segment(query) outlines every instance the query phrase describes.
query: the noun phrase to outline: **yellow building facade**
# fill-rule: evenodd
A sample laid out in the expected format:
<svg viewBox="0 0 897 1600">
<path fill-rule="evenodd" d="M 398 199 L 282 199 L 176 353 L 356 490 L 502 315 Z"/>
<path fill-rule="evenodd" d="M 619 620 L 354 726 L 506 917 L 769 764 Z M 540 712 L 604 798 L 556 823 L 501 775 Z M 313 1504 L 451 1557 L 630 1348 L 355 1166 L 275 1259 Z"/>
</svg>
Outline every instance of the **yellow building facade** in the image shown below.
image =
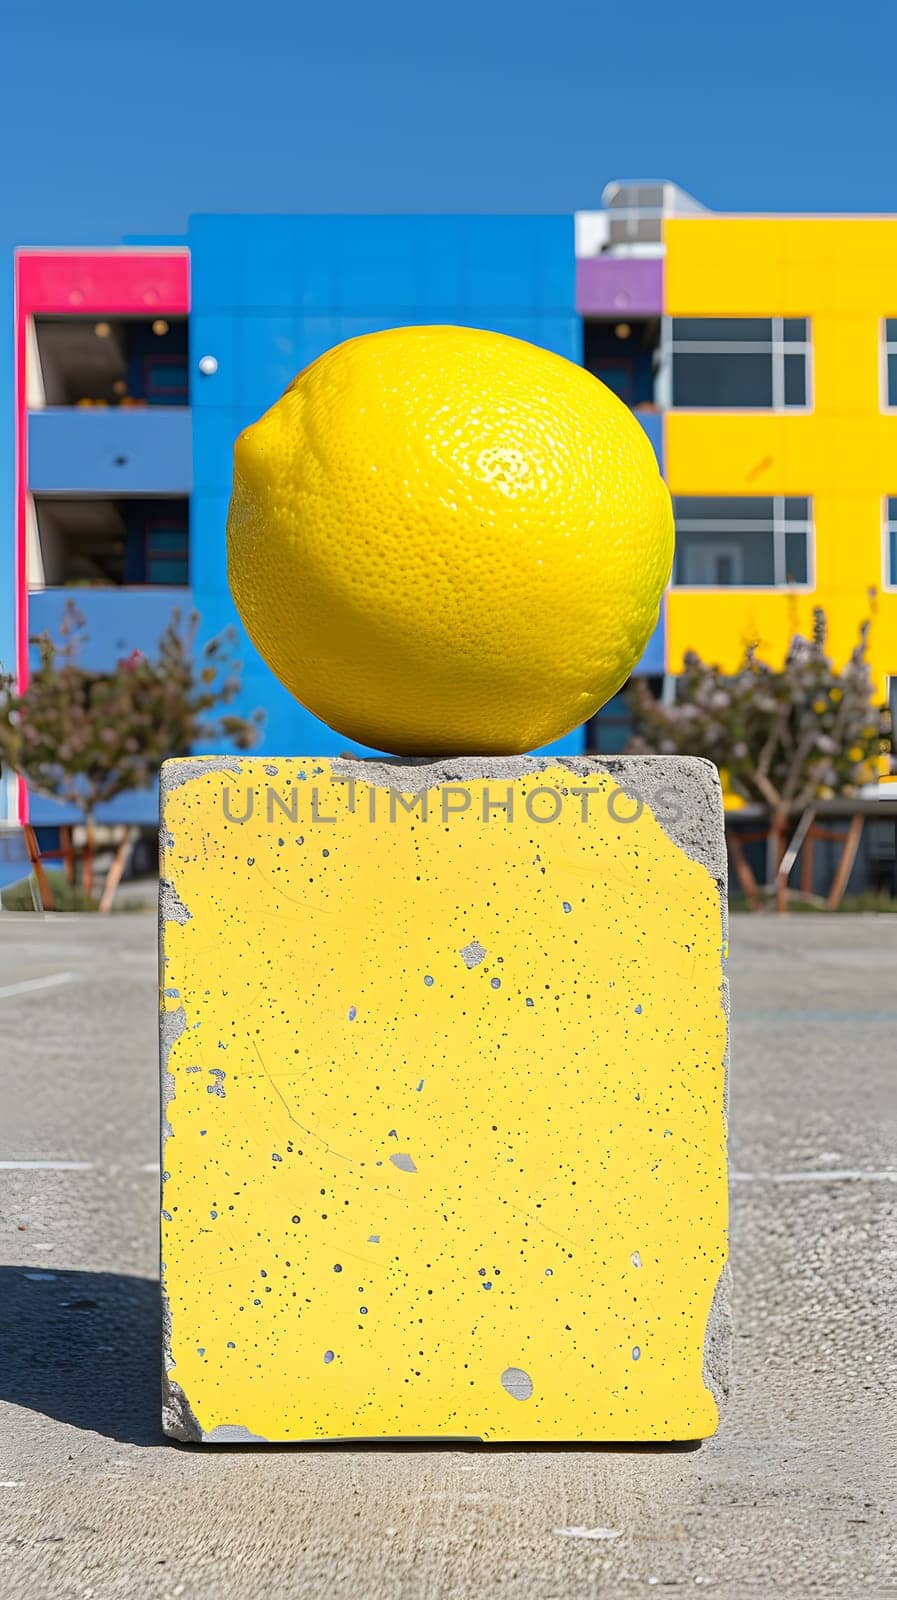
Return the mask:
<svg viewBox="0 0 897 1600">
<path fill-rule="evenodd" d="M 831 654 L 838 665 L 849 656 L 862 621 L 872 615 L 869 655 L 877 692 L 884 701 L 897 674 L 897 533 L 889 529 L 889 500 L 897 495 L 897 354 L 888 360 L 889 320 L 897 318 L 897 218 L 741 217 L 705 213 L 664 218 L 663 324 L 673 380 L 664 415 L 663 469 L 678 508 L 717 497 L 769 500 L 786 515 L 803 498 L 807 503 L 807 565 L 776 574 L 779 581 L 741 586 L 723 544 L 713 545 L 718 563 L 730 562 L 724 583 L 709 583 L 705 558 L 698 584 L 679 566 L 666 599 L 666 671 L 678 674 L 686 650 L 734 670 L 747 643 L 755 641 L 766 659 L 781 660 L 794 633 L 810 629 L 814 606 L 825 609 Z M 712 325 L 742 337 L 734 319 L 771 319 L 773 404 L 757 406 L 687 405 L 676 392 L 678 349 L 700 364 L 689 336 Z M 747 354 L 721 336 L 719 361 L 749 371 Z"/>
</svg>

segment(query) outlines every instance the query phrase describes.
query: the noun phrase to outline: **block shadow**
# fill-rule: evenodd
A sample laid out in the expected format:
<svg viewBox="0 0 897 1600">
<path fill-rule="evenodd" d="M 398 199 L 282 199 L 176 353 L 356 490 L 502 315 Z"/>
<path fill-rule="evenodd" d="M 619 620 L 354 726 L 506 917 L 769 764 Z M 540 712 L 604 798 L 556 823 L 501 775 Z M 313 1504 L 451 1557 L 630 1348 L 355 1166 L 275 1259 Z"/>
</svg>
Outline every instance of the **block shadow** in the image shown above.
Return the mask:
<svg viewBox="0 0 897 1600">
<path fill-rule="evenodd" d="M 79 1428 L 90 1430 L 120 1442 L 139 1446 L 160 1445 L 159 1353 L 161 1340 L 161 1313 L 158 1281 L 120 1274 L 62 1270 L 43 1263 L 21 1267 L 0 1266 L 0 1341 L 4 1352 L 0 1367 L 0 1399 Z"/>
<path fill-rule="evenodd" d="M 180 1444 L 165 1439 L 160 1424 L 160 1391 L 161 1307 L 158 1281 L 134 1276 L 55 1269 L 44 1263 L 20 1267 L 0 1266 L 0 1342 L 5 1353 L 0 1365 L 0 1400 L 130 1445 L 172 1448 L 197 1454 L 272 1451 L 444 1453 L 578 1453 L 677 1454 L 699 1449 L 701 1441 L 620 1443 L 594 1442 L 486 1442 L 473 1438 L 427 1439 L 372 1439 L 249 1444 Z"/>
</svg>

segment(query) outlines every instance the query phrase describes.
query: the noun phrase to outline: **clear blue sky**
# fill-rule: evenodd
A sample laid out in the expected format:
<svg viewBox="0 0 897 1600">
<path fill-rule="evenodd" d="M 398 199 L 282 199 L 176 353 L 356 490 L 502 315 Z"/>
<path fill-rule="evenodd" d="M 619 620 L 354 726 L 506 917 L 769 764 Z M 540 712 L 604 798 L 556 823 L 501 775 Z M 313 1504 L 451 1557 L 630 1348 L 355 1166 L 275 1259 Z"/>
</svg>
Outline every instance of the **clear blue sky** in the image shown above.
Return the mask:
<svg viewBox="0 0 897 1600">
<path fill-rule="evenodd" d="M 608 178 L 670 176 L 714 209 L 897 211 L 897 174 L 893 158 L 897 14 L 890 0 L 612 0 L 315 0 L 41 0 L 12 0 L 0 19 L 0 514 L 12 516 L 12 249 L 16 244 L 112 243 L 125 234 L 179 233 L 191 211 L 570 211 L 595 205 Z M 0 660 L 10 659 L 10 575 L 0 570 Z"/>
<path fill-rule="evenodd" d="M 177 231 L 194 210 L 398 210 L 567 211 L 597 203 L 601 184 L 613 176 L 671 176 L 712 207 L 731 209 L 897 209 L 893 124 L 896 21 L 892 0 L 751 0 L 745 6 L 722 0 L 428 0 L 154 0 L 45 0 L 9 6 L 0 25 L 3 231 L 23 242 L 114 237 L 126 232 Z"/>
</svg>

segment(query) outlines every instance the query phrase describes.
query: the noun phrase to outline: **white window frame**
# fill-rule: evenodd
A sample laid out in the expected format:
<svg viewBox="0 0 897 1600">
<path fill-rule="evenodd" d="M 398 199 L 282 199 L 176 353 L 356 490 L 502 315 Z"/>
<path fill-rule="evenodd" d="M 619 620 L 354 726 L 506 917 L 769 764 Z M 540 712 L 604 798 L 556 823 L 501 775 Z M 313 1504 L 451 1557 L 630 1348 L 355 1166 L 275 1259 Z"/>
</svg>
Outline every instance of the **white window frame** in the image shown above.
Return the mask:
<svg viewBox="0 0 897 1600">
<path fill-rule="evenodd" d="M 784 339 L 784 317 L 774 316 L 768 319 L 771 324 L 771 335 L 769 341 L 695 340 L 678 340 L 673 338 L 673 321 L 684 320 L 681 314 L 664 316 L 661 328 L 661 365 L 665 374 L 664 407 L 679 414 L 716 415 L 808 415 L 814 410 L 814 384 L 812 318 L 804 317 L 807 327 L 806 337 L 802 340 Z M 676 352 L 700 354 L 711 350 L 724 355 L 751 353 L 769 353 L 772 370 L 772 405 L 768 407 L 676 406 L 673 401 L 673 367 Z M 788 406 L 784 400 L 784 356 L 804 354 L 807 402 L 801 406 Z M 687 320 L 717 321 L 737 318 L 696 317 Z"/>
<path fill-rule="evenodd" d="M 815 527 L 812 496 L 792 496 L 777 495 L 757 497 L 773 499 L 773 557 L 775 573 L 784 575 L 770 585 L 699 585 L 677 582 L 671 578 L 670 588 L 677 593 L 710 594 L 726 593 L 757 594 L 808 593 L 815 590 Z M 769 524 L 766 518 L 734 518 L 715 524 L 711 518 L 683 518 L 676 516 L 676 531 L 718 534 L 720 542 L 724 543 L 727 529 L 733 532 L 769 532 Z M 803 583 L 789 582 L 787 578 L 786 553 L 786 536 L 788 532 L 803 532 L 807 541 L 807 581 Z M 805 498 L 808 510 L 806 519 L 786 518 L 785 511 L 785 498 Z M 681 498 L 743 499 L 748 497 L 682 495 Z"/>
<path fill-rule="evenodd" d="M 16 825 L 19 821 L 19 783 L 16 773 L 10 768 L 0 765 L 0 822 L 9 825 Z"/>
<path fill-rule="evenodd" d="M 890 559 L 890 536 L 892 531 L 897 533 L 897 495 L 885 495 L 882 500 L 882 591 L 887 592 L 897 592 L 897 567 L 892 577 Z M 895 513 L 892 517 L 889 512 L 889 500 L 893 500 L 895 505 Z"/>
<path fill-rule="evenodd" d="M 887 334 L 887 321 L 897 321 L 897 316 L 880 318 L 879 356 L 880 402 L 880 411 L 891 413 L 897 412 L 897 403 L 890 403 L 888 389 L 888 356 L 897 356 L 897 340 L 889 340 Z"/>
</svg>

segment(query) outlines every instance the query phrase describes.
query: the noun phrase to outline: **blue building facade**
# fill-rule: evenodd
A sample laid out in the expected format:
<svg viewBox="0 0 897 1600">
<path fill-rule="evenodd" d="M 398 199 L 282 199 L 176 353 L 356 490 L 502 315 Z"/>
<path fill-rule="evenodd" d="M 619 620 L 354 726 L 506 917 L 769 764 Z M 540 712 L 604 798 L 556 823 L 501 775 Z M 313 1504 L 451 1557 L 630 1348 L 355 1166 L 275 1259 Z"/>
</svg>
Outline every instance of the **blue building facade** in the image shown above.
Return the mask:
<svg viewBox="0 0 897 1600">
<path fill-rule="evenodd" d="M 196 216 L 184 240 L 96 253 L 96 276 L 86 285 L 84 256 L 19 257 L 36 287 L 20 293 L 19 532 L 19 633 L 57 632 L 65 601 L 74 597 L 89 632 L 87 664 L 107 668 L 132 649 L 152 649 L 174 608 L 199 613 L 202 640 L 234 627 L 243 676 L 237 712 L 265 711 L 260 754 L 307 751 L 326 756 L 357 748 L 302 709 L 269 673 L 240 626 L 227 586 L 225 534 L 234 437 L 277 399 L 296 373 L 338 341 L 398 325 L 451 323 L 490 329 L 530 341 L 578 363 L 583 360 L 583 321 L 576 304 L 574 217 L 489 216 Z M 168 250 L 186 258 L 190 299 L 181 307 L 177 290 L 154 280 Z M 108 820 L 154 821 L 155 795 L 124 796 L 106 814 Z M 30 817 L 40 825 L 73 819 L 54 803 L 32 795 Z M 659 628 L 640 670 L 663 672 L 663 644 Z M 549 749 L 558 753 L 580 753 L 587 742 L 582 728 Z M 658 418 L 643 419 L 660 455 Z"/>
</svg>

